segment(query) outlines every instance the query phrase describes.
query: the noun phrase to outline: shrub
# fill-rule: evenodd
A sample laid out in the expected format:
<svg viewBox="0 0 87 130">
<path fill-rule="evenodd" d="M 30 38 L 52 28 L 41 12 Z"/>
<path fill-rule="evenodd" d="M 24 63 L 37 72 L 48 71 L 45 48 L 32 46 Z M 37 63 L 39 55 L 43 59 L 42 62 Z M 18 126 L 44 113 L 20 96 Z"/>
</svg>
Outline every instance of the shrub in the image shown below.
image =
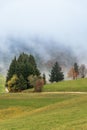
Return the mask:
<svg viewBox="0 0 87 130">
<path fill-rule="evenodd" d="M 17 88 L 17 85 L 19 80 L 17 75 L 13 75 L 13 77 L 11 78 L 12 79 L 7 82 L 8 87 L 8 91 L 11 92 L 16 92 Z"/>
<path fill-rule="evenodd" d="M 42 92 L 42 89 L 44 84 L 44 80 L 41 78 L 40 78 L 36 81 L 35 90 L 33 91 L 38 92 Z"/>
<path fill-rule="evenodd" d="M 42 79 L 39 75 L 39 77 L 35 75 L 32 75 L 28 77 L 29 83 L 33 88 L 34 86 L 34 92 L 41 92 L 42 90 L 43 84 L 44 86 L 44 82 L 43 77 Z"/>
</svg>

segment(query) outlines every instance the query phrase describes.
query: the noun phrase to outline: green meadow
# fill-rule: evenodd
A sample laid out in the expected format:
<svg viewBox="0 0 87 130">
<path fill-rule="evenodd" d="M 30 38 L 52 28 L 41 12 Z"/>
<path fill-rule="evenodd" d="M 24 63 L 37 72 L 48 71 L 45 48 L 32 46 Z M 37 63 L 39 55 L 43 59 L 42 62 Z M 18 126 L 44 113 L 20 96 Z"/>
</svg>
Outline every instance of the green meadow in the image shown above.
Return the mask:
<svg viewBox="0 0 87 130">
<path fill-rule="evenodd" d="M 0 97 L 0 130 L 87 130 L 87 94 L 59 94 L 49 93 L 51 94 L 43 93 L 38 94 L 40 93 L 34 94 L 36 93 L 31 94 L 25 93 L 21 93 L 17 94 L 1 94 Z"/>
<path fill-rule="evenodd" d="M 87 79 L 82 79 L 67 81 L 60 82 L 58 83 L 48 84 L 44 86 L 43 91 L 42 93 L 32 93 L 33 90 L 27 90 L 21 93 L 5 93 L 5 87 L 4 89 L 5 79 L 2 77 L 0 77 L 0 130 L 87 130 L 87 93 L 81 94 L 83 93 L 71 93 L 73 94 L 67 93 L 53 93 L 56 92 L 87 92 Z"/>
<path fill-rule="evenodd" d="M 54 92 L 59 91 L 60 92 L 61 91 L 70 92 L 74 91 L 72 92 L 87 92 L 87 78 L 83 78 L 85 79 L 70 80 L 60 82 L 51 84 L 48 84 L 44 86 L 43 91 L 48 92 Z"/>
</svg>

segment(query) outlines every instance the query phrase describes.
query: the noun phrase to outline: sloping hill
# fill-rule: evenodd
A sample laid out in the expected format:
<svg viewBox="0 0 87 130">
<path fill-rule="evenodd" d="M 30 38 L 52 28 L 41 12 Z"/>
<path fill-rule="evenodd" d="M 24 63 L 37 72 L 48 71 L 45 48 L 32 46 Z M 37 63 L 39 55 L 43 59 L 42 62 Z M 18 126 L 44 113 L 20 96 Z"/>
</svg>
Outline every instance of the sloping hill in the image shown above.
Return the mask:
<svg viewBox="0 0 87 130">
<path fill-rule="evenodd" d="M 85 79 L 72 80 L 59 82 L 57 83 L 48 84 L 44 86 L 43 91 L 46 92 L 54 92 L 59 91 L 72 92 L 72 91 L 75 92 L 87 92 L 87 78 L 83 78 Z"/>
<path fill-rule="evenodd" d="M 45 93 L 37 94 L 29 94 L 22 93 L 18 94 L 4 94 L 0 95 L 0 129 L 3 130 L 87 130 L 87 95 L 67 94 L 43 94 Z"/>
<path fill-rule="evenodd" d="M 4 76 L 0 75 L 0 93 L 6 92 L 5 91 L 5 80 Z"/>
</svg>

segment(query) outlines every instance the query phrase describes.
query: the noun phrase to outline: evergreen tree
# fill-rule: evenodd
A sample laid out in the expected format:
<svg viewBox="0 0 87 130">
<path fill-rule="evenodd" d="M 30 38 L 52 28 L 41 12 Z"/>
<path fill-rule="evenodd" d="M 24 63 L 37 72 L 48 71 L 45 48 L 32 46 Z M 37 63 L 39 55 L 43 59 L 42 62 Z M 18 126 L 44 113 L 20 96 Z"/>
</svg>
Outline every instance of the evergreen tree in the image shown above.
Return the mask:
<svg viewBox="0 0 87 130">
<path fill-rule="evenodd" d="M 75 72 L 79 73 L 79 68 L 77 63 L 74 63 L 74 68 Z"/>
<path fill-rule="evenodd" d="M 20 55 L 18 59 L 17 68 L 17 75 L 20 76 L 18 75 L 22 74 L 26 80 L 27 78 L 27 77 L 31 75 L 31 74 L 39 76 L 40 74 L 39 69 L 38 71 L 37 67 L 34 57 L 32 55 L 28 55 L 24 53 L 20 54 Z"/>
<path fill-rule="evenodd" d="M 43 76 L 44 84 L 46 84 L 46 75 L 44 73 Z"/>
<path fill-rule="evenodd" d="M 63 80 L 64 78 L 63 71 L 62 73 L 61 68 L 58 63 L 57 61 L 52 68 L 50 76 L 50 82 L 57 82 Z"/>
<path fill-rule="evenodd" d="M 74 63 L 74 70 L 76 74 L 76 77 L 75 77 L 77 80 L 77 76 L 79 75 L 79 68 L 77 63 Z"/>
<path fill-rule="evenodd" d="M 19 91 L 27 89 L 27 82 L 24 78 L 23 75 L 21 75 L 19 76 L 18 85 L 17 83 L 16 87 L 18 90 Z"/>
<path fill-rule="evenodd" d="M 33 74 L 39 76 L 40 74 L 39 70 L 37 68 L 36 61 L 35 63 L 35 59 L 31 54 L 29 57 L 29 60 L 31 64 L 33 67 Z"/>
<path fill-rule="evenodd" d="M 6 81 L 7 82 L 11 79 L 14 74 L 16 74 L 17 61 L 15 56 L 11 63 L 7 74 Z"/>
</svg>

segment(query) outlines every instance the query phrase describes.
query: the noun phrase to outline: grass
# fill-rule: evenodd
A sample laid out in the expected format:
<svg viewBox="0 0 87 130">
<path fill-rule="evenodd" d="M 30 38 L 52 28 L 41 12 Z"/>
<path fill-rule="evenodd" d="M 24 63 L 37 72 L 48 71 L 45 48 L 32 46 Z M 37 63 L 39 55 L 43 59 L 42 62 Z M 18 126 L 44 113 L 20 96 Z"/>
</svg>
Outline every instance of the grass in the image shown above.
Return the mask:
<svg viewBox="0 0 87 130">
<path fill-rule="evenodd" d="M 0 78 L 0 130 L 87 130 L 87 94 L 82 94 L 56 93 L 43 93 L 46 92 L 51 92 L 64 91 L 68 92 L 73 91 L 78 92 L 76 91 L 83 92 L 87 92 L 87 79 L 80 79 L 72 81 L 65 81 L 57 83 L 49 84 L 45 85 L 43 89 L 44 92 L 42 93 L 32 93 L 33 89 L 29 90 L 25 90 L 24 93 L 3 93 L 5 92 L 4 83 L 5 85 L 5 80 L 1 75 Z"/>
<path fill-rule="evenodd" d="M 78 92 L 87 92 L 87 78 L 83 79 L 73 80 L 66 81 L 55 83 L 45 85 L 43 89 L 44 92 L 51 92 L 62 91 L 66 91 L 64 92 L 70 91 L 71 93 L 71 91 L 76 92 L 80 91 Z"/>
<path fill-rule="evenodd" d="M 0 76 L 0 93 L 6 92 L 5 91 L 5 79 L 1 74 Z"/>
<path fill-rule="evenodd" d="M 20 93 L 18 94 L 0 94 L 0 130 L 87 130 L 87 95 L 85 94 L 86 95 L 80 94 L 82 95 L 76 94 L 57 94 L 49 93 L 51 94 L 44 93 L 40 93 L 34 94 L 36 93 Z"/>
</svg>

